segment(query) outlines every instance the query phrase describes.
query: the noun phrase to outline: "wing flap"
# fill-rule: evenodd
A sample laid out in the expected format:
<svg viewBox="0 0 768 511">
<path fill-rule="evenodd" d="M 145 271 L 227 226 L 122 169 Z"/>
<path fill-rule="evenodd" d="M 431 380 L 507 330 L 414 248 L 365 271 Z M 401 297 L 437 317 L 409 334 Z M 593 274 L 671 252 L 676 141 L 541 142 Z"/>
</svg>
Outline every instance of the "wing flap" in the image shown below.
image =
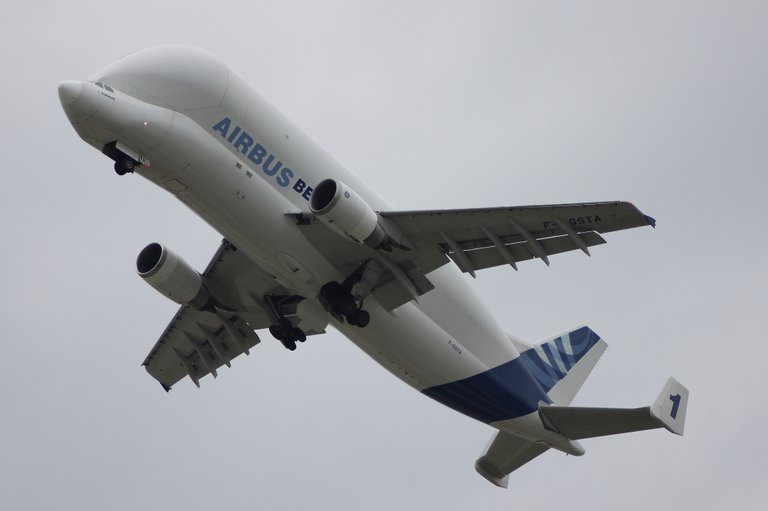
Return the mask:
<svg viewBox="0 0 768 511">
<path fill-rule="evenodd" d="M 248 354 L 250 350 L 260 342 L 259 337 L 245 320 L 236 315 L 217 314 L 210 312 L 197 310 L 187 306 L 182 306 L 148 355 L 143 364 L 149 374 L 159 381 L 167 390 L 187 375 L 198 386 L 201 378 L 209 374 L 217 377 L 217 369 L 224 365 L 231 366 L 231 360 L 243 353 Z"/>
<path fill-rule="evenodd" d="M 650 225 L 655 226 L 655 220 L 645 215 L 629 202 L 603 202 L 570 204 L 477 209 L 421 211 L 382 213 L 385 217 L 394 222 L 417 247 L 436 245 L 453 260 L 462 271 L 472 274 L 477 270 L 508 264 L 516 268 L 516 262 L 539 258 L 549 265 L 548 256 L 572 250 L 581 250 L 589 255 L 588 247 L 606 243 L 599 233 Z"/>
<path fill-rule="evenodd" d="M 499 266 L 510 263 L 504 252 L 509 254 L 515 263 L 532 259 L 538 256 L 527 241 L 518 243 L 507 244 L 503 250 L 496 245 L 464 251 L 473 269 L 478 270 Z M 568 235 L 537 240 L 545 255 L 553 255 L 581 248 Z M 594 231 L 578 234 L 585 246 L 589 247 L 607 243 L 604 239 Z M 455 255 L 452 251 L 447 254 L 455 261 Z"/>
</svg>

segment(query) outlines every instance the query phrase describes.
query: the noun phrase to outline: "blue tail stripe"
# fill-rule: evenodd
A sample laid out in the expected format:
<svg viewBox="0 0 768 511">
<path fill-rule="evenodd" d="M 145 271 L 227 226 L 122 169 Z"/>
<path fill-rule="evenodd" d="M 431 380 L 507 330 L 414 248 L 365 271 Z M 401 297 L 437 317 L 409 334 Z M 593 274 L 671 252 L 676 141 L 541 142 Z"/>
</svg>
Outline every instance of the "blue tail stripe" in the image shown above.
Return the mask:
<svg viewBox="0 0 768 511">
<path fill-rule="evenodd" d="M 540 345 L 541 351 L 534 348 L 526 350 L 513 360 L 468 378 L 428 388 L 423 391 L 428 396 L 464 414 L 486 423 L 490 423 L 522 416 L 537 410 L 539 402 L 552 402 L 547 394 L 565 375 L 601 338 L 586 326 L 574 331 Z"/>
</svg>

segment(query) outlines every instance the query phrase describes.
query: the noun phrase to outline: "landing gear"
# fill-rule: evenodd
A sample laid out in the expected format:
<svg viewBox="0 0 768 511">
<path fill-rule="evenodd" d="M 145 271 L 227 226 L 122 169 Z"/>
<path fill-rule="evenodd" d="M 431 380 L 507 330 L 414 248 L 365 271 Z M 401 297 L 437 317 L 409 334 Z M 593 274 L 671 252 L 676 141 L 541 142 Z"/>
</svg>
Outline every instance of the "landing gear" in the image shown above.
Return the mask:
<svg viewBox="0 0 768 511">
<path fill-rule="evenodd" d="M 297 342 L 306 342 L 306 333 L 301 329 L 293 325 L 290 320 L 285 317 L 283 310 L 286 302 L 294 301 L 296 297 L 288 297 L 266 296 L 265 300 L 271 307 L 278 322 L 269 327 L 270 334 L 281 342 L 289 351 L 294 351 L 297 346 Z"/>
<path fill-rule="evenodd" d="M 341 283 L 334 281 L 325 284 L 321 289 L 319 297 L 322 304 L 329 312 L 339 318 L 343 317 L 350 324 L 362 328 L 366 327 L 370 322 L 370 313 L 363 308 L 363 300 L 372 290 L 382 272 L 381 266 L 374 260 L 370 259 L 363 264 Z"/>
<path fill-rule="evenodd" d="M 358 327 L 363 328 L 367 326 L 370 322 L 370 315 L 365 309 L 361 309 L 354 312 L 348 319 L 351 323 Z"/>
<path fill-rule="evenodd" d="M 114 168 L 115 172 L 119 175 L 124 175 L 127 173 L 133 173 L 135 169 L 136 163 L 132 159 L 125 157 L 115 160 Z"/>
<path fill-rule="evenodd" d="M 139 163 L 133 158 L 118 148 L 118 141 L 113 141 L 108 143 L 102 147 L 102 153 L 104 154 L 114 161 L 114 169 L 117 174 L 122 176 L 128 173 L 133 173 L 136 167 Z"/>
</svg>

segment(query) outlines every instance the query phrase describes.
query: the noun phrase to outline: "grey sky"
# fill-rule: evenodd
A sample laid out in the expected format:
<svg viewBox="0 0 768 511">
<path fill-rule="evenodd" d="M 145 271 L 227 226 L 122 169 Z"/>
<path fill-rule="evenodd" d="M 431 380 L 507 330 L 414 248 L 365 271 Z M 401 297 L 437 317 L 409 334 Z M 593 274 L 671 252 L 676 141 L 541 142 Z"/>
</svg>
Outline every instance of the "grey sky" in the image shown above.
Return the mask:
<svg viewBox="0 0 768 511">
<path fill-rule="evenodd" d="M 3 79 L 0 86 L 4 180 L 0 190 L 0 263 L 5 272 L 0 300 L 2 370 L 0 376 L 0 509 L 298 509 L 577 509 L 720 508 L 762 509 L 765 499 L 768 412 L 764 371 L 768 273 L 764 264 L 768 145 L 768 5 L 764 2 L 359 2 L 224 2 L 192 7 L 187 2 L 4 2 L 0 6 Z M 335 332 L 311 340 L 291 354 L 266 334 L 256 351 L 198 389 L 183 381 L 168 396 L 139 365 L 176 308 L 133 274 L 134 257 L 147 242 L 162 241 L 203 269 L 221 238 L 166 193 L 135 176 L 116 177 L 109 160 L 79 140 L 60 109 L 55 87 L 63 80 L 85 78 L 128 52 L 162 43 L 183 43 L 209 49 L 241 73 L 255 88 L 398 208 L 440 208 L 629 199 L 658 220 L 658 228 L 615 233 L 588 258 L 575 253 L 552 258 L 552 268 L 533 263 L 479 273 L 475 286 L 507 330 L 532 341 L 581 323 L 591 325 L 610 347 L 573 404 L 604 406 L 648 405 L 671 374 L 692 389 L 685 438 L 657 431 L 586 441 L 584 458 L 549 452 L 512 475 L 508 492 L 490 486 L 472 467 L 493 431 L 414 392 Z"/>
</svg>

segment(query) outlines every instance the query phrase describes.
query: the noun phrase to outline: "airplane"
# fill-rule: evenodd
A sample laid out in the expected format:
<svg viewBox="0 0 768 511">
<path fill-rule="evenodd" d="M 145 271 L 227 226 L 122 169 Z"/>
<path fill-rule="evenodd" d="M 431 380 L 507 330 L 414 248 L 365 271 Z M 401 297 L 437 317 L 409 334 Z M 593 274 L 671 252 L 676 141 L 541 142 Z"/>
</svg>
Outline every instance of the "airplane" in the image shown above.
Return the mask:
<svg viewBox="0 0 768 511">
<path fill-rule="evenodd" d="M 209 374 L 216 378 L 221 367 L 254 348 L 261 340 L 256 331 L 266 329 L 290 351 L 331 326 L 401 380 L 427 396 L 496 430 L 487 448 L 474 464 L 478 473 L 493 484 L 507 488 L 510 473 L 551 448 L 575 456 L 584 454 L 581 439 L 658 428 L 683 435 L 689 391 L 671 377 L 649 407 L 626 409 L 569 406 L 608 345 L 589 327 L 581 326 L 532 344 L 507 333 L 484 307 L 466 277 L 487 268 L 508 265 L 517 270 L 520 263 L 538 258 L 549 267 L 551 255 L 578 250 L 590 256 L 590 248 L 605 243 L 602 233 L 656 224 L 631 203 L 621 201 L 467 209 L 395 211 L 357 176 L 346 169 L 262 97 L 222 61 L 206 51 L 178 44 L 145 49 L 121 58 L 86 81 L 63 81 L 57 89 L 65 114 L 79 136 L 112 160 L 117 175 L 137 174 L 168 191 L 225 238 L 202 274 L 165 245 L 153 242 L 140 251 L 135 266 L 140 277 L 180 307 L 142 364 L 166 391 L 186 376 L 196 385 Z"/>
</svg>

